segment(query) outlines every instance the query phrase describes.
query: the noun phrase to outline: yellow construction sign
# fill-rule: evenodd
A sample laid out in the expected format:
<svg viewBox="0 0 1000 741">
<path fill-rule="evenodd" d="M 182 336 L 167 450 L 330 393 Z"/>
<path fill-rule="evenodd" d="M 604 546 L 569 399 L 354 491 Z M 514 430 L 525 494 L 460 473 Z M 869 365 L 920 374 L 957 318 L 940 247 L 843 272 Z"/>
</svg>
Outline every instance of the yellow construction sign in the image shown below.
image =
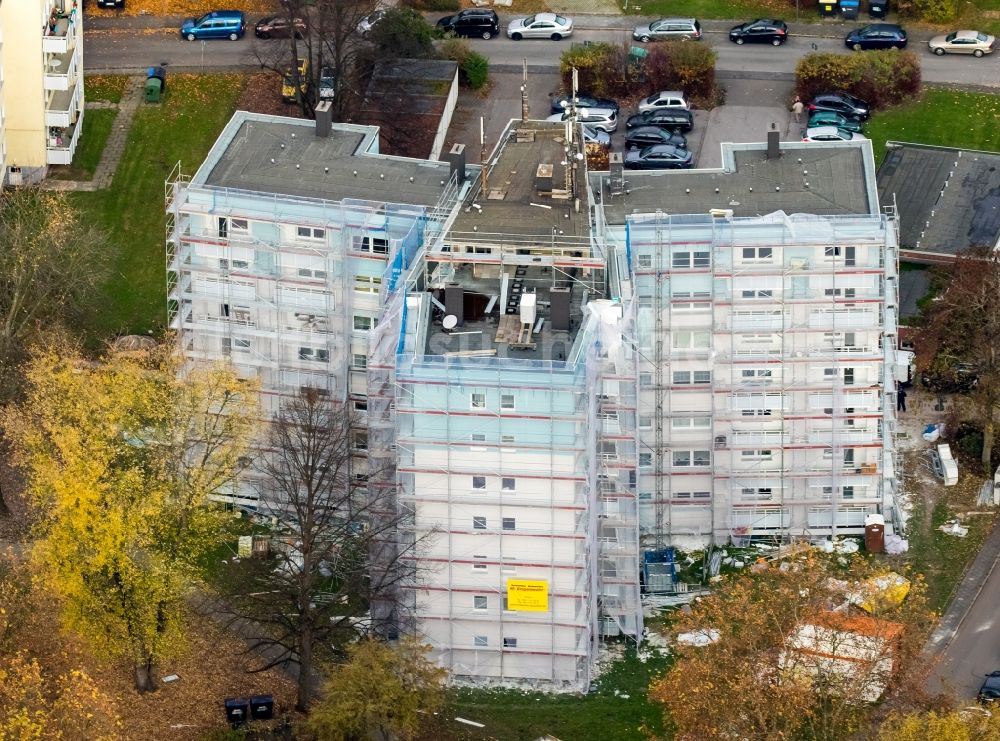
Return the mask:
<svg viewBox="0 0 1000 741">
<path fill-rule="evenodd" d="M 548 612 L 548 582 L 544 581 L 509 579 L 507 583 L 508 610 L 515 611 Z"/>
</svg>

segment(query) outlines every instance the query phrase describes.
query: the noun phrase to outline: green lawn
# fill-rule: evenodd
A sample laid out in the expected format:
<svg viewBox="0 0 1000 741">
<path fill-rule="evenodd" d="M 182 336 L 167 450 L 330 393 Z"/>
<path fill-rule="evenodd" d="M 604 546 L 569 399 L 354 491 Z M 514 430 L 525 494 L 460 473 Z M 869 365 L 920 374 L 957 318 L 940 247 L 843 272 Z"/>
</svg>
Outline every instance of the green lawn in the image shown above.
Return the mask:
<svg viewBox="0 0 1000 741">
<path fill-rule="evenodd" d="M 160 332 L 166 320 L 164 180 L 179 159 L 185 172 L 191 175 L 201 163 L 222 127 L 232 114 L 244 81 L 242 75 L 196 75 L 176 74 L 171 77 L 168 95 L 160 105 L 142 105 L 136 113 L 122 160 L 110 189 L 91 193 L 72 193 L 71 197 L 89 219 L 104 228 L 109 234 L 108 248 L 112 253 L 111 274 L 100 303 L 104 310 L 88 319 L 86 328 L 91 342 L 120 333 Z"/>
<path fill-rule="evenodd" d="M 892 140 L 1000 152 L 1000 96 L 991 94 L 927 88 L 916 101 L 875 113 L 867 127 L 867 135 L 872 139 L 877 163 L 884 157 L 886 140 Z"/>
<path fill-rule="evenodd" d="M 506 741 L 530 741 L 548 733 L 565 741 L 644 741 L 647 737 L 640 728 L 644 727 L 658 734 L 663 733 L 663 710 L 647 701 L 646 690 L 651 679 L 669 667 L 669 659 L 660 657 L 641 662 L 630 648 L 623 659 L 596 681 L 597 688 L 586 696 L 555 695 L 507 690 L 466 689 L 450 691 L 448 704 L 437 724 L 424 735 L 424 740 L 446 738 L 455 741 L 484 741 L 488 739 L 502 739 Z M 456 716 L 484 724 L 486 728 L 478 729 L 455 722 Z"/>
<path fill-rule="evenodd" d="M 120 102 L 128 81 L 128 75 L 112 74 L 104 74 L 102 75 L 85 75 L 85 81 L 84 93 L 86 101 L 104 101 L 114 103 Z"/>
<path fill-rule="evenodd" d="M 717 0 L 628 0 L 628 5 L 625 9 L 623 0 L 619 0 L 619 5 L 627 15 L 682 17 L 694 17 L 700 19 L 719 19 L 743 22 L 758 17 L 776 17 L 791 21 L 795 21 L 795 7 L 784 2 L 763 0 L 735 0 L 724 2 Z M 801 16 L 802 21 L 818 20 L 818 11 L 814 10 L 802 11 Z"/>
<path fill-rule="evenodd" d="M 90 109 L 85 112 L 83 126 L 74 159 L 70 166 L 51 166 L 47 177 L 69 180 L 91 180 L 96 169 L 117 115 L 117 109 Z"/>
</svg>

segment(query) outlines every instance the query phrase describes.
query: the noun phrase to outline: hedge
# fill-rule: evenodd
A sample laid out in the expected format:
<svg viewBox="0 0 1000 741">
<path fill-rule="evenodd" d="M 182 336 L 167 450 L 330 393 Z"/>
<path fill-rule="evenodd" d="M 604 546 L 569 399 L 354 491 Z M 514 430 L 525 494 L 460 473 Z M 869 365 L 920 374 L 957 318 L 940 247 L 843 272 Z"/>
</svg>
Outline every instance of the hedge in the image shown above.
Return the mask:
<svg viewBox="0 0 1000 741">
<path fill-rule="evenodd" d="M 799 61 L 796 68 L 796 93 L 804 100 L 809 100 L 819 93 L 835 91 L 850 93 L 865 100 L 874 108 L 880 108 L 899 103 L 919 93 L 921 84 L 921 71 L 918 57 L 914 52 L 891 50 L 884 50 L 850 54 L 816 53 L 808 54 Z"/>
</svg>

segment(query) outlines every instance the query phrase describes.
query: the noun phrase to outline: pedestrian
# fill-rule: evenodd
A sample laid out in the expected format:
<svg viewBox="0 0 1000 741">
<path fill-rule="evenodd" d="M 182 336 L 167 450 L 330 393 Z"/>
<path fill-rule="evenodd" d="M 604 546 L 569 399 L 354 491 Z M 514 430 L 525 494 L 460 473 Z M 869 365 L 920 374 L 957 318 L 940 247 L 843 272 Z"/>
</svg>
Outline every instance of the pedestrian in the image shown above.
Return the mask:
<svg viewBox="0 0 1000 741">
<path fill-rule="evenodd" d="M 907 393 L 904 388 L 900 388 L 897 393 L 897 411 L 906 412 L 906 399 Z"/>
<path fill-rule="evenodd" d="M 804 109 L 804 105 L 799 96 L 796 95 L 793 102 L 791 110 L 792 110 L 794 117 L 795 123 L 801 123 L 801 116 Z"/>
</svg>

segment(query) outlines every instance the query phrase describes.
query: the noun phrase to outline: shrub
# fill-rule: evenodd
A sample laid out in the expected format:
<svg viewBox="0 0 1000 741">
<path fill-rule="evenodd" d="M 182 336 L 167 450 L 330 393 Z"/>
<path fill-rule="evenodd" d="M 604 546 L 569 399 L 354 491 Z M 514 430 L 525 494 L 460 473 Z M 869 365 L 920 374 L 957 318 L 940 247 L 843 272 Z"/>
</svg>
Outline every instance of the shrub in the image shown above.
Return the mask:
<svg viewBox="0 0 1000 741">
<path fill-rule="evenodd" d="M 655 45 L 645 59 L 644 69 L 648 88 L 650 92 L 666 89 L 679 89 L 684 91 L 688 97 L 708 101 L 713 98 L 715 91 L 715 70 L 716 54 L 709 46 L 682 41 L 671 41 Z"/>
<path fill-rule="evenodd" d="M 458 11 L 461 6 L 460 0 L 404 0 L 403 5 L 409 7 L 419 10 L 430 11 Z"/>
<path fill-rule="evenodd" d="M 464 79 L 465 84 L 470 88 L 474 90 L 480 89 L 488 81 L 489 73 L 489 61 L 487 57 L 474 51 L 470 51 L 466 58 L 461 64 L 461 74 Z"/>
<path fill-rule="evenodd" d="M 447 37 L 438 46 L 439 55 L 443 58 L 457 62 L 461 67 L 472 52 L 470 45 L 466 40 L 455 37 Z"/>
<path fill-rule="evenodd" d="M 920 89 L 921 77 L 919 60 L 913 52 L 886 50 L 852 54 L 839 54 L 823 53 L 809 54 L 801 59 L 796 68 L 796 92 L 805 101 L 822 92 L 839 91 L 856 95 L 867 101 L 873 108 L 881 108 L 901 102 L 917 94 Z"/>
<path fill-rule="evenodd" d="M 957 0 L 900 0 L 897 6 L 897 11 L 901 17 L 918 19 L 933 23 L 946 23 L 958 16 L 958 5 Z"/>
<path fill-rule="evenodd" d="M 569 91 L 572 87 L 572 68 L 578 69 L 579 89 L 593 95 L 614 98 L 627 96 L 631 92 L 630 87 L 631 79 L 628 73 L 627 52 L 620 46 L 602 42 L 588 45 L 574 45 L 562 54 L 560 65 L 561 78 L 565 89 Z"/>
</svg>

